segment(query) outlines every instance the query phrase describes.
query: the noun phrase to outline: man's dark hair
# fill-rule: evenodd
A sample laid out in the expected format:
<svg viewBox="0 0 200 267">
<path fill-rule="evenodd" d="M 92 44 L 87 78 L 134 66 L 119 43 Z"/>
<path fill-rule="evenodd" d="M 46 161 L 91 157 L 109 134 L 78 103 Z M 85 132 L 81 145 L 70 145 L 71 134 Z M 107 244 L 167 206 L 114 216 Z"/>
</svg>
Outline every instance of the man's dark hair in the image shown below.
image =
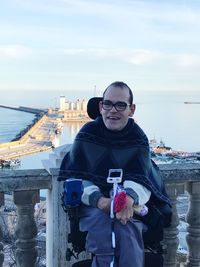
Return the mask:
<svg viewBox="0 0 200 267">
<path fill-rule="evenodd" d="M 112 86 L 115 87 L 120 87 L 122 89 L 127 88 L 129 91 L 129 101 L 132 106 L 133 100 L 133 95 L 132 91 L 129 86 L 125 83 L 120 81 L 116 81 L 116 82 L 111 83 L 105 90 L 103 94 L 103 100 L 105 95 L 105 94 L 108 88 Z"/>
</svg>

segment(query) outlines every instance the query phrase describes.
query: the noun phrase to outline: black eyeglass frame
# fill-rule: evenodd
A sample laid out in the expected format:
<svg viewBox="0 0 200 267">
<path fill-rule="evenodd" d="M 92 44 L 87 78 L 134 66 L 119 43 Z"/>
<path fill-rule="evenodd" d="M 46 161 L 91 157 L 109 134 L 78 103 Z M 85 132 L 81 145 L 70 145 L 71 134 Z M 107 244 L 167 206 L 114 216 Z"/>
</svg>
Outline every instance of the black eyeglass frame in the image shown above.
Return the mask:
<svg viewBox="0 0 200 267">
<path fill-rule="evenodd" d="M 102 108 L 107 111 L 113 110 L 112 109 L 114 106 L 116 110 L 119 111 L 125 111 L 128 106 L 130 106 L 132 105 L 122 101 L 118 101 L 115 103 L 111 102 L 113 101 L 107 100 L 103 100 L 101 101 L 102 105 Z M 111 106 L 107 108 L 106 107 L 105 109 L 106 102 L 108 106 L 109 105 Z M 120 103 L 121 104 L 122 104 L 120 109 L 119 106 L 120 108 Z"/>
</svg>

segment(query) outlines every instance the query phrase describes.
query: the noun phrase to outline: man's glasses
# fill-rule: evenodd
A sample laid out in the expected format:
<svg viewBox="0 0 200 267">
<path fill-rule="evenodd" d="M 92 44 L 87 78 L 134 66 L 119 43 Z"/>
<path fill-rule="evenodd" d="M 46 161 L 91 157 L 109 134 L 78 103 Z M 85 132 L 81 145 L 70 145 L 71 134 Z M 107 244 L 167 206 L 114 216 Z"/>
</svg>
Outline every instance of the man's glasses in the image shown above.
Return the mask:
<svg viewBox="0 0 200 267">
<path fill-rule="evenodd" d="M 117 101 L 119 102 L 113 103 L 112 101 L 108 100 L 103 100 L 102 103 L 102 108 L 105 110 L 110 111 L 114 106 L 116 110 L 119 111 L 125 111 L 128 105 L 129 107 L 130 105 L 131 104 L 127 104 L 126 102 Z"/>
</svg>

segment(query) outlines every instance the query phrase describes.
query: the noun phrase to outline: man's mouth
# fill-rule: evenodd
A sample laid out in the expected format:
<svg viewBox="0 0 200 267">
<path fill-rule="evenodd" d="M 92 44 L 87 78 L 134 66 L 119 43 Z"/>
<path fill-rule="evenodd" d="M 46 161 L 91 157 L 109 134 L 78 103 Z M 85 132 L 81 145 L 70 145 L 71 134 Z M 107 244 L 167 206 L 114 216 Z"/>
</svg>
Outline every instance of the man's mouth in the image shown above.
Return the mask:
<svg viewBox="0 0 200 267">
<path fill-rule="evenodd" d="M 119 120 L 121 118 L 118 117 L 111 116 L 107 117 L 109 120 Z"/>
</svg>

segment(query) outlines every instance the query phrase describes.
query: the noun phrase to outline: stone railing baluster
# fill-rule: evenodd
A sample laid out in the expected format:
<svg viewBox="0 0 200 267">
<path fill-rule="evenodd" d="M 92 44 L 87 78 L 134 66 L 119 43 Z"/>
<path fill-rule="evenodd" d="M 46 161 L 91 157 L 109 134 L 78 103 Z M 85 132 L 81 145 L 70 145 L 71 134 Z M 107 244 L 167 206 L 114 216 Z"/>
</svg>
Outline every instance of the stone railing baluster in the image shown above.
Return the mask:
<svg viewBox="0 0 200 267">
<path fill-rule="evenodd" d="M 189 267 L 199 267 L 200 265 L 200 213 L 200 182 L 188 182 L 187 185 L 187 190 L 189 194 L 189 201 L 190 199 L 189 205 L 189 209 L 187 215 L 187 221 L 189 225 L 187 229 L 188 233 L 186 237 L 187 243 L 188 244 L 189 254 L 188 261 L 186 266 Z"/>
<path fill-rule="evenodd" d="M 37 202 L 39 202 L 39 190 L 28 191 L 14 191 L 14 202 L 17 207 L 18 219 L 16 230 L 16 235 L 17 239 L 16 244 L 16 251 L 15 255 L 16 257 L 17 267 L 36 267 L 37 253 L 36 242 L 35 238 L 37 234 L 37 229 L 36 224 L 34 218 L 34 207 Z"/>
<path fill-rule="evenodd" d="M 46 259 L 47 267 L 55 267 L 53 266 L 60 267 L 64 266 L 68 267 L 71 266 L 69 262 L 66 261 L 67 237 L 68 232 L 67 223 L 67 218 L 66 214 L 63 210 L 61 204 L 61 193 L 63 190 L 63 183 L 57 181 L 57 177 L 52 176 L 52 190 L 48 190 L 47 197 L 47 221 L 48 221 L 46 229 Z"/>
<path fill-rule="evenodd" d="M 173 212 L 171 225 L 170 227 L 165 229 L 164 232 L 164 242 L 167 246 L 167 252 L 164 256 L 164 267 L 176 267 L 177 265 L 176 253 L 178 246 L 179 242 L 178 237 L 178 229 L 177 227 L 179 223 L 179 219 L 177 210 L 176 206 L 177 202 L 178 191 L 176 185 L 174 184 L 167 184 L 166 187 L 167 192 L 171 200 Z"/>
<path fill-rule="evenodd" d="M 1 242 L 3 238 L 3 232 L 2 234 L 1 224 L 0 226 L 0 267 L 4 266 L 3 265 L 4 258 L 3 247 L 3 243 Z M 4 205 L 4 193 L 0 192 L 0 207 Z"/>
</svg>

